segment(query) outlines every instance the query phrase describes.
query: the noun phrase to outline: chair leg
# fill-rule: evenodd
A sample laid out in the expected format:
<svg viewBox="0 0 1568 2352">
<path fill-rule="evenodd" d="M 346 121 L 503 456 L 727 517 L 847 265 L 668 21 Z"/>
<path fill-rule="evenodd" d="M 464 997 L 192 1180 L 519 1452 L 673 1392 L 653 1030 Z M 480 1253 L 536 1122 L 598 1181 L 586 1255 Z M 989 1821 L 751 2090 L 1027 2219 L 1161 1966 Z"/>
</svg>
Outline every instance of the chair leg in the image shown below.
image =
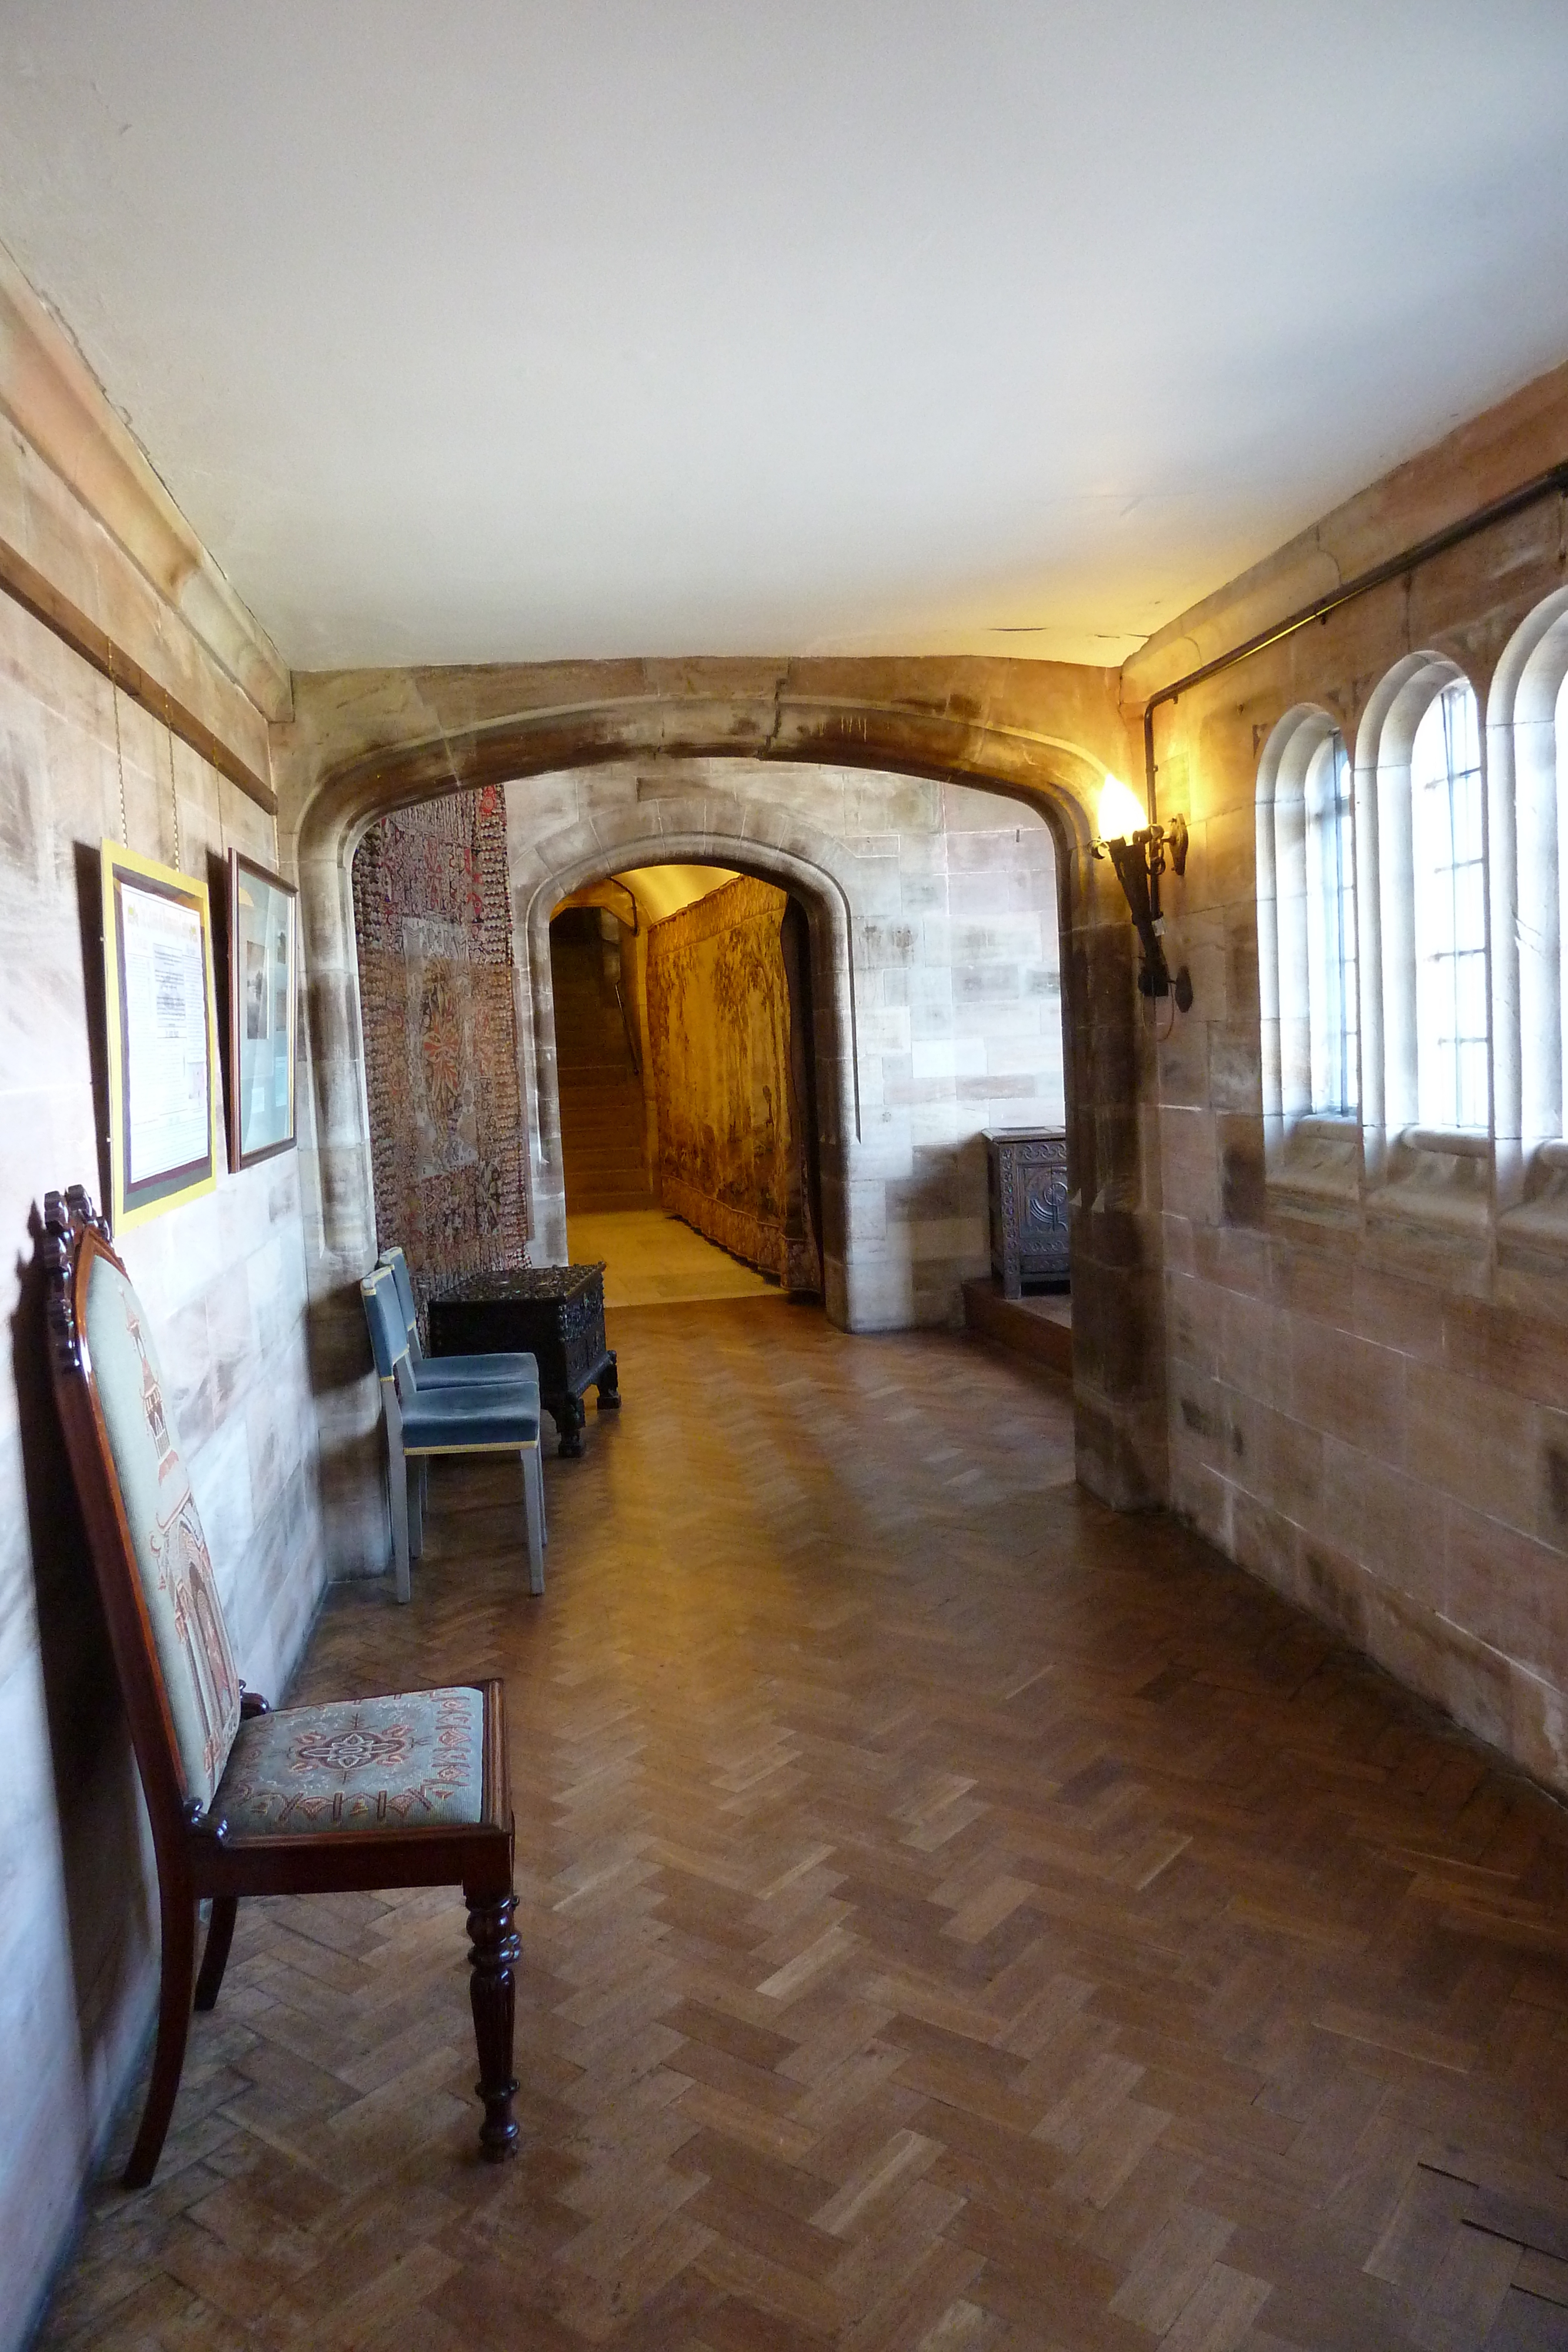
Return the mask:
<svg viewBox="0 0 1568 2352">
<path fill-rule="evenodd" d="M 486 2111 L 480 2133 L 483 2155 L 497 2163 L 516 2153 L 520 2134 L 511 2108 L 517 2085 L 513 2071 L 515 1999 L 513 1966 L 520 1955 L 520 1941 L 513 1927 L 515 1898 L 511 1893 L 499 1896 L 465 1889 L 471 1965 L 470 1990 L 480 2074 L 476 2089 Z"/>
<path fill-rule="evenodd" d="M 198 2011 L 210 2011 L 215 2007 L 231 1948 L 237 1910 L 237 1898 L 232 1895 L 214 1897 L 203 1959 L 195 1988 L 194 2007 Z"/>
<path fill-rule="evenodd" d="M 397 1600 L 405 1603 L 411 1599 L 411 1588 L 407 1465 L 400 1440 L 389 1431 L 389 1486 Z"/>
<path fill-rule="evenodd" d="M 539 1444 L 536 1441 L 521 1449 L 529 1589 L 531 1595 L 539 1596 L 544 1592 L 542 1484 Z"/>
<path fill-rule="evenodd" d="M 166 2135 L 180 2079 L 189 2028 L 194 1964 L 196 1908 L 187 1885 L 169 1894 L 161 1888 L 162 1954 L 160 2004 L 155 2054 L 145 2109 L 123 2179 L 128 2189 L 144 2188 L 152 2178 Z"/>
<path fill-rule="evenodd" d="M 423 1456 L 412 1466 L 409 1475 L 409 1514 L 412 1559 L 417 1559 L 423 1556 L 424 1530 L 424 1507 L 428 1463 Z"/>
</svg>

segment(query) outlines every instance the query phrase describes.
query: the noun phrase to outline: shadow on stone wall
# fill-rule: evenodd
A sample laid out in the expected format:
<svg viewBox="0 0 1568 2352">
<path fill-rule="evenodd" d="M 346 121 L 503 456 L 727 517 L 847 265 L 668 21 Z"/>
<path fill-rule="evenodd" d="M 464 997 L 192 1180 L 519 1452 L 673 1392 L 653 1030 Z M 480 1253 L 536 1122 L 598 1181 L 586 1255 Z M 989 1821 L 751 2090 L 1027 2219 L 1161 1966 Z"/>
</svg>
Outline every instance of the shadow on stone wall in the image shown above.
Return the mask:
<svg viewBox="0 0 1568 2352">
<path fill-rule="evenodd" d="M 107 1033 L 100 853 L 86 843 L 74 845 L 73 858 L 80 939 L 85 1029 L 89 1045 L 94 1112 L 94 1131 L 98 1140 L 97 1202 L 106 1205 L 111 1198 Z M 60 1171 L 54 1180 L 62 1186 L 87 1179 L 93 1171 Z"/>
<path fill-rule="evenodd" d="M 35 1255 L 18 1262 L 19 1301 L 12 1321 L 13 1360 L 40 1663 L 84 2085 L 117 2090 L 130 2005 L 151 2004 L 155 1983 L 150 1967 L 155 1946 L 152 1889 L 143 1859 L 145 1829 L 139 1780 L 105 1619 L 49 1378 L 47 1352 L 41 1219 L 36 1203 L 28 1220 Z M 89 2086 L 89 2112 L 101 2105 Z"/>
</svg>

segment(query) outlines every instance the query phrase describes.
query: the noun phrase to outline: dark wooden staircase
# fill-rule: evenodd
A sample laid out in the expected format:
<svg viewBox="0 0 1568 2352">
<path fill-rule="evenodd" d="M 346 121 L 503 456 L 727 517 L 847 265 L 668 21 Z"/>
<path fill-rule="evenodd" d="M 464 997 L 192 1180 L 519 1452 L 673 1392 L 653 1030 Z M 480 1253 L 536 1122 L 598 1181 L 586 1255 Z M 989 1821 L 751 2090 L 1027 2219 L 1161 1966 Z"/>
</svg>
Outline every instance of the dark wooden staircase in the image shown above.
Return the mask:
<svg viewBox="0 0 1568 2352">
<path fill-rule="evenodd" d="M 599 937 L 596 909 L 568 909 L 551 927 L 551 958 L 565 1192 L 568 1214 L 651 1208 L 658 1202 L 647 1160 L 643 1080 L 635 1060 L 628 1020 L 615 989 L 618 958 Z"/>
</svg>

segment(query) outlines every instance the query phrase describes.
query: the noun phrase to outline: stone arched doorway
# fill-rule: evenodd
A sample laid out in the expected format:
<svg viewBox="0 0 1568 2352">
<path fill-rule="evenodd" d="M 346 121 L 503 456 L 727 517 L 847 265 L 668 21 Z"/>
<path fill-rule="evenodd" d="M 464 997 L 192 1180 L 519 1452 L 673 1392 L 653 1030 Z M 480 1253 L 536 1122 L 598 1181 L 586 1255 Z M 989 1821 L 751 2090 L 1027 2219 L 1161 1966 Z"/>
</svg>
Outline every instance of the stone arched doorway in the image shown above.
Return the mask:
<svg viewBox="0 0 1568 2352">
<path fill-rule="evenodd" d="M 1092 1490 L 1122 1507 L 1162 1499 L 1166 1482 L 1156 1200 L 1149 1198 L 1138 1140 L 1138 1074 L 1147 1049 L 1137 1024 L 1129 924 L 1108 869 L 1089 857 L 1093 803 L 1108 766 L 1130 767 L 1128 734 L 1111 701 L 1085 702 L 1082 673 L 1063 673 L 1062 709 L 1022 710 L 948 692 L 929 699 L 893 690 L 882 700 L 822 690 L 821 665 L 595 665 L 629 690 L 562 700 L 556 672 L 430 673 L 301 683 L 320 694 L 281 737 L 277 766 L 286 856 L 292 846 L 301 887 L 311 1066 L 301 1144 L 325 1471 L 344 1566 L 380 1567 L 384 1543 L 374 1447 L 375 1407 L 354 1285 L 374 1252 L 348 866 L 362 830 L 385 810 L 488 781 L 530 795 L 512 876 L 515 932 L 548 928 L 549 898 L 646 855 L 722 864 L 765 875 L 809 896 L 814 948 L 831 959 L 818 1002 L 832 1036 L 825 1098 L 837 1106 L 847 1221 L 857 1175 L 850 1141 L 861 1075 L 852 977 L 866 919 L 840 842 L 814 819 L 800 772 L 819 768 L 961 782 L 1026 802 L 1045 818 L 1056 847 L 1067 1048 L 1066 1089 L 1072 1208 L 1076 1409 L 1079 1475 Z M 857 1298 L 853 1249 L 846 1251 L 841 1318 L 852 1328 L 909 1320 Z M 534 1100 L 538 1101 L 539 1047 L 532 993 L 519 980 L 518 1025 Z M 726 790 L 743 763 L 773 789 Z M 1051 671 L 1043 665 L 973 665 L 985 672 Z M 548 1179 L 548 1135 L 539 1129 L 540 1175 Z M 890 670 L 964 669 L 965 665 L 914 664 Z"/>
<path fill-rule="evenodd" d="M 853 1149 L 863 1139 L 857 1064 L 859 1019 L 853 903 L 842 876 L 832 871 L 831 845 L 821 844 L 815 859 L 779 847 L 759 847 L 736 829 L 715 825 L 702 834 L 668 834 L 630 798 L 620 822 L 605 825 L 603 845 L 514 894 L 515 949 L 518 961 L 519 1044 L 530 1117 L 529 1171 L 532 1217 L 541 1261 L 565 1256 L 566 1219 L 549 938 L 551 913 L 561 898 L 622 871 L 653 863 L 719 865 L 784 887 L 804 912 L 810 942 L 813 1034 L 810 1041 L 818 1115 L 816 1144 L 821 1195 L 824 1297 L 831 1318 L 850 1328 L 871 1328 L 874 1318 L 854 1297 L 855 1264 L 846 1227 Z"/>
</svg>

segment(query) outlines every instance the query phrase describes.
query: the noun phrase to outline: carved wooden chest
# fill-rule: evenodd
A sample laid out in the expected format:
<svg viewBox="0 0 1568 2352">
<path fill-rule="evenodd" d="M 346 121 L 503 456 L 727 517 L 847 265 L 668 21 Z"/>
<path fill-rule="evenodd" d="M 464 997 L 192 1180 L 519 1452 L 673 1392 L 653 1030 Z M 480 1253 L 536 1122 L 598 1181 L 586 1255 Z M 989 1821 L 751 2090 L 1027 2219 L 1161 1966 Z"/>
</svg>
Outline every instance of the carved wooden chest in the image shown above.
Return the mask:
<svg viewBox="0 0 1568 2352">
<path fill-rule="evenodd" d="M 991 1260 L 994 1272 L 1000 1276 L 1005 1297 L 1019 1298 L 1025 1281 L 1066 1284 L 1071 1275 L 1066 1134 L 1063 1129 L 1019 1129 L 987 1132 Z"/>
<path fill-rule="evenodd" d="M 590 1385 L 597 1387 L 599 1410 L 619 1409 L 616 1356 L 606 1345 L 603 1297 L 603 1264 L 528 1268 L 469 1277 L 428 1300 L 429 1352 L 434 1356 L 517 1351 L 531 1353 L 538 1361 L 541 1402 L 557 1423 L 560 1455 L 576 1456 L 583 1452 L 584 1393 Z"/>
</svg>

